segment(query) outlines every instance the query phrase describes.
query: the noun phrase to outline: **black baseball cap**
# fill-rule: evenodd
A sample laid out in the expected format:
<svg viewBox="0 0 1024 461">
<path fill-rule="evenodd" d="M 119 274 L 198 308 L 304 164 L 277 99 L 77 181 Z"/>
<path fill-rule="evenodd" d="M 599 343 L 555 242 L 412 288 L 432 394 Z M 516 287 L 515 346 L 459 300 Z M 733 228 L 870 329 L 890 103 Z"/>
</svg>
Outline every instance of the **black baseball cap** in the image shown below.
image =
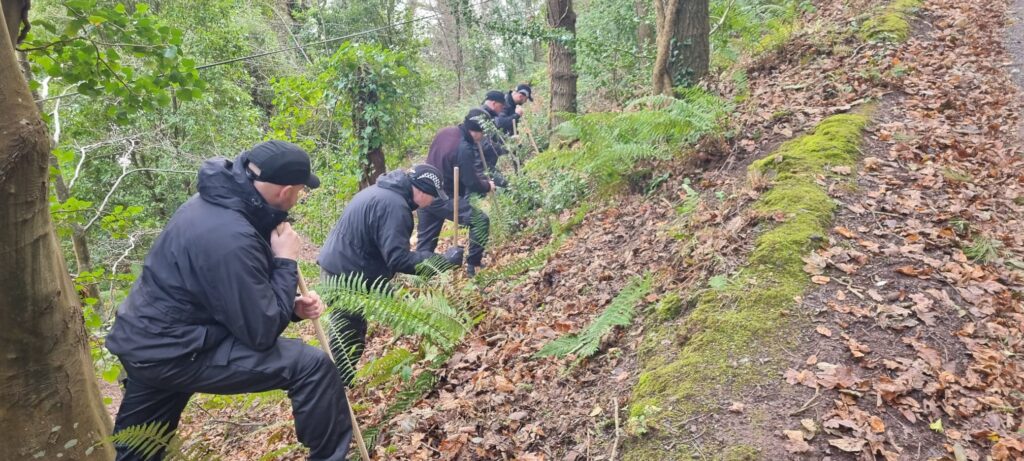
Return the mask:
<svg viewBox="0 0 1024 461">
<path fill-rule="evenodd" d="M 258 144 L 248 151 L 247 156 L 248 161 L 258 167 L 261 172 L 257 175 L 252 173 L 252 179 L 279 185 L 304 185 L 310 188 L 317 188 L 320 184 L 319 178 L 312 173 L 309 155 L 300 147 L 288 142 L 277 140 L 272 140 Z"/>
<path fill-rule="evenodd" d="M 533 102 L 532 94 L 532 90 L 529 84 L 519 84 L 516 89 L 516 92 L 522 93 L 527 97 L 529 101 Z"/>
<path fill-rule="evenodd" d="M 484 101 L 492 101 L 499 102 L 505 104 L 505 94 L 500 91 L 495 90 L 487 91 Z"/>
<path fill-rule="evenodd" d="M 441 200 L 448 200 L 448 197 L 443 188 L 443 174 L 435 167 L 428 164 L 418 164 L 413 167 L 409 174 L 411 180 L 414 186 L 418 189 Z"/>
<path fill-rule="evenodd" d="M 474 108 L 469 111 L 465 117 L 463 123 L 466 129 L 472 131 L 483 132 L 482 122 L 491 120 L 490 115 L 485 111 L 479 108 Z"/>
</svg>

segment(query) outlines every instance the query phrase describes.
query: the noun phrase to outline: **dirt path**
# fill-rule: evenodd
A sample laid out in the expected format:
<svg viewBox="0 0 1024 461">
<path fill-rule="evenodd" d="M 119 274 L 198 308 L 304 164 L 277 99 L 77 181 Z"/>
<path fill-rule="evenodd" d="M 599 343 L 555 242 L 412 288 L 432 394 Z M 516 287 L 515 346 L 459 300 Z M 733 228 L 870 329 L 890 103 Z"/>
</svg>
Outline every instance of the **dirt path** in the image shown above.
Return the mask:
<svg viewBox="0 0 1024 461">
<path fill-rule="evenodd" d="M 1024 50 L 1018 22 L 1016 35 L 1008 34 L 1008 48 L 1019 59 L 1012 67 L 1002 49 L 990 45 L 1003 37 L 1003 5 L 939 0 L 926 3 L 913 39 L 883 59 L 905 66 L 907 73 L 880 107 L 857 179 L 857 188 L 836 195 L 843 205 L 826 248 L 818 251 L 833 281 L 809 294 L 805 306 L 816 312 L 813 344 L 785 375 L 791 384 L 815 389 L 823 395 L 804 416 L 808 423 L 792 420 L 786 428 L 810 438 L 808 448 L 792 442 L 787 448 L 799 453 L 830 454 L 846 460 L 869 453 L 889 459 L 1020 459 L 1024 445 L 1020 439 L 1022 391 L 1020 352 L 1024 351 L 1021 297 L 1024 276 L 1019 265 L 1024 249 L 1021 237 L 1024 160 L 1019 137 L 1021 95 L 1010 77 Z M 1024 2 L 1015 2 L 1018 14 Z"/>
</svg>

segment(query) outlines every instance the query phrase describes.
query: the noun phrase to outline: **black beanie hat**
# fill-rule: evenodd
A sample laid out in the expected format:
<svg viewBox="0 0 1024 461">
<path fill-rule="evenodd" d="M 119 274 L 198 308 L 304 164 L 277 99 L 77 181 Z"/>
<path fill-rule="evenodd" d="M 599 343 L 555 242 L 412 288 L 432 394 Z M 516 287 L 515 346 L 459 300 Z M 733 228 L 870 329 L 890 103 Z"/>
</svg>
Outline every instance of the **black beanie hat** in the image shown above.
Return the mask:
<svg viewBox="0 0 1024 461">
<path fill-rule="evenodd" d="M 463 124 L 468 130 L 472 131 L 483 132 L 482 122 L 486 121 L 490 121 L 491 117 L 486 111 L 475 107 L 468 112 L 464 119 Z"/>
<path fill-rule="evenodd" d="M 503 103 L 505 103 L 505 95 L 503 92 L 495 90 L 487 91 L 484 101 L 493 101 Z"/>
</svg>

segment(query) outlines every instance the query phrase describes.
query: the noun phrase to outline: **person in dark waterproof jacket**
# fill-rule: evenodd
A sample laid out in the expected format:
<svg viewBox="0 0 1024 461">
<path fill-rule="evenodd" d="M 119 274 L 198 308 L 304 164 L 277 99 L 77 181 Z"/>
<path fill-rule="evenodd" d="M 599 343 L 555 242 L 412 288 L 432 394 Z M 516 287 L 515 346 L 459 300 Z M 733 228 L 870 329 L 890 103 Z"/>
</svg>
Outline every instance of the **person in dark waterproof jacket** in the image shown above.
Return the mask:
<svg viewBox="0 0 1024 461">
<path fill-rule="evenodd" d="M 301 240 L 285 219 L 305 188 L 317 188 L 320 180 L 312 173 L 308 155 L 300 147 L 281 141 L 262 142 L 233 160 L 215 158 L 205 161 L 198 173 L 198 194 L 186 201 L 171 218 L 146 257 L 142 272 L 118 311 L 111 333 L 107 336 L 106 347 L 121 360 L 126 373 L 125 392 L 115 423 L 115 433 L 130 427 L 151 423 L 165 423 L 170 431 L 176 429 L 181 414 L 193 393 L 230 394 L 286 389 L 292 401 L 297 439 L 309 448 L 311 460 L 344 461 L 351 438 L 351 425 L 343 385 L 326 353 L 296 340 L 278 337 L 291 322 L 318 318 L 325 308 L 316 293 L 297 298 L 297 262 Z M 117 460 L 143 459 L 130 447 L 118 446 Z"/>
<path fill-rule="evenodd" d="M 516 135 L 517 123 L 521 118 L 524 112 L 522 105 L 529 101 L 533 102 L 531 86 L 527 84 L 519 84 L 514 91 L 507 92 L 504 96 L 504 104 L 503 109 L 499 115 L 495 118 L 495 125 L 502 130 L 509 136 Z"/>
<path fill-rule="evenodd" d="M 375 184 L 361 191 L 354 196 L 329 234 L 317 260 L 321 268 L 322 278 L 358 274 L 369 287 L 391 279 L 397 273 L 415 274 L 420 263 L 434 256 L 433 251 L 410 251 L 410 240 L 414 226 L 412 211 L 429 206 L 434 200 L 447 200 L 442 184 L 443 175 L 431 165 L 417 165 L 410 171 L 396 171 L 380 176 Z M 352 364 L 357 362 L 364 348 L 367 323 L 362 316 L 337 311 L 331 314 L 332 329 L 331 350 L 343 350 Z M 451 248 L 443 257 L 451 265 L 462 265 L 463 249 Z M 351 368 L 342 372 L 342 380 L 347 384 L 352 382 Z"/>
<path fill-rule="evenodd" d="M 492 124 L 491 131 L 484 127 L 484 135 L 479 142 L 480 148 L 478 155 L 482 153 L 486 167 L 485 171 L 495 182 L 498 187 L 506 187 L 507 183 L 504 178 L 497 170 L 497 164 L 499 157 L 508 153 L 504 145 L 503 135 L 504 130 L 497 126 L 498 119 L 504 111 L 505 103 L 505 96 L 501 91 L 491 90 L 486 93 L 485 98 L 479 109 L 487 114 L 488 118 L 481 123 L 482 128 L 485 124 Z"/>
<path fill-rule="evenodd" d="M 488 114 L 480 109 L 471 109 L 461 125 L 443 128 L 437 132 L 428 152 L 427 163 L 437 168 L 443 173 L 445 193 L 454 196 L 454 166 L 460 167 L 459 202 L 459 220 L 461 225 L 469 227 L 469 248 L 466 260 L 468 275 L 473 276 L 482 264 L 483 253 L 489 234 L 489 217 L 480 210 L 471 206 L 469 199 L 470 194 L 486 195 L 496 189 L 495 183 L 487 178 L 479 161 L 478 144 L 484 136 L 481 124 L 488 122 Z M 438 200 L 428 207 L 421 208 L 417 213 L 419 221 L 417 250 L 422 251 L 432 251 L 436 248 L 444 220 L 453 220 L 454 206 L 452 200 Z"/>
</svg>

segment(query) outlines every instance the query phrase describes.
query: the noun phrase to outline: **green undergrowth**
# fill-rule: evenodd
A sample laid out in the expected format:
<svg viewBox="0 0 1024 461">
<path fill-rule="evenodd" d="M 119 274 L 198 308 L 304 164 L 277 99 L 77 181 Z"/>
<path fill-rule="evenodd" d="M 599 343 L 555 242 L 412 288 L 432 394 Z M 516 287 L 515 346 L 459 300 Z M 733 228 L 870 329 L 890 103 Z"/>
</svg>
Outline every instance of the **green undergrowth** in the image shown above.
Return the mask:
<svg viewBox="0 0 1024 461">
<path fill-rule="evenodd" d="M 859 35 L 864 41 L 898 43 L 906 41 L 910 34 L 909 17 L 921 7 L 921 0 L 894 0 L 890 4 L 871 14 L 871 16 L 863 22 L 859 30 Z"/>
<path fill-rule="evenodd" d="M 795 330 L 803 320 L 792 314 L 796 299 L 810 284 L 801 259 L 825 238 L 835 204 L 815 179 L 835 166 L 854 166 L 862 131 L 868 119 L 865 115 L 837 115 L 824 120 L 812 133 L 785 143 L 772 154 L 749 167 L 774 180 L 773 186 L 753 205 L 762 215 L 784 219 L 774 226 L 774 219 L 767 219 L 746 264 L 723 285 L 705 291 L 697 297 L 694 309 L 679 322 L 656 326 L 646 336 L 640 351 L 642 372 L 633 393 L 629 420 L 635 434 L 648 434 L 631 440 L 625 453 L 625 460 L 668 459 L 687 459 L 685 450 L 665 458 L 658 429 L 672 427 L 696 413 L 717 408 L 721 399 L 735 395 L 751 385 L 767 382 L 778 375 L 778 358 L 784 348 L 792 345 Z M 674 345 L 676 350 L 668 354 L 664 352 L 666 343 Z M 660 437 L 672 437 L 665 431 Z"/>
<path fill-rule="evenodd" d="M 719 129 L 721 119 L 731 111 L 731 106 L 720 98 L 700 89 L 682 89 L 679 98 L 660 96 L 646 97 L 630 102 L 624 112 L 599 112 L 578 116 L 558 126 L 554 134 L 558 147 L 544 152 L 529 161 L 524 168 L 528 175 L 544 175 L 550 172 L 572 172 L 584 178 L 603 197 L 621 191 L 625 181 L 638 162 L 646 160 L 666 160 L 681 154 L 685 146 L 693 144 L 701 137 Z"/>
</svg>

